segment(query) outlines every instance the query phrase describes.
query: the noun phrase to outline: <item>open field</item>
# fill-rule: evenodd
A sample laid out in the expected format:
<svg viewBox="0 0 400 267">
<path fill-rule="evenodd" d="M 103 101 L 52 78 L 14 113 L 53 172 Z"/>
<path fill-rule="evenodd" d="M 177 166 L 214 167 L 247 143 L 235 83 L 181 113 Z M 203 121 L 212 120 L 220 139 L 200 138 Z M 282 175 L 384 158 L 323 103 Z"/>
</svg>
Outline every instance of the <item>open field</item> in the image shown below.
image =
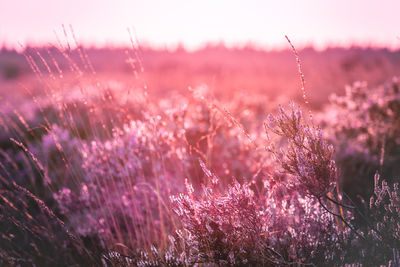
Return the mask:
<svg viewBox="0 0 400 267">
<path fill-rule="evenodd" d="M 343 266 L 400 266 L 400 193 L 398 184 L 400 175 L 400 82 L 400 52 L 383 49 L 335 48 L 319 51 L 309 48 L 300 50 L 301 67 L 306 83 L 303 91 L 296 57 L 291 50 L 263 51 L 250 48 L 228 49 L 223 46 L 211 46 L 192 52 L 179 49 L 172 51 L 141 48 L 131 48 L 28 48 L 22 53 L 2 49 L 0 55 L 0 265 L 11 266 Z"/>
</svg>

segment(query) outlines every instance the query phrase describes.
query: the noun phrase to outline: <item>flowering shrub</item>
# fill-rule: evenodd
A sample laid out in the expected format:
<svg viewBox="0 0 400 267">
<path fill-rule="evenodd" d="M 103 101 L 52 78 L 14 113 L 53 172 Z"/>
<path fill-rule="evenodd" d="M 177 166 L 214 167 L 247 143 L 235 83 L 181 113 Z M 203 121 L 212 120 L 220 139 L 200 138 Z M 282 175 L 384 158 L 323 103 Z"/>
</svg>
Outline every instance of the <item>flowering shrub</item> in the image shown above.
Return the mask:
<svg viewBox="0 0 400 267">
<path fill-rule="evenodd" d="M 375 266 L 379 265 L 390 266 L 399 266 L 400 262 L 399 259 L 399 227 L 400 223 L 399 212 L 399 190 L 397 182 L 393 187 L 389 186 L 385 180 L 381 181 L 378 172 L 375 176 L 374 194 L 370 199 L 369 206 L 365 207 L 365 211 L 361 213 L 364 221 L 364 227 L 358 229 L 362 235 L 349 234 L 345 242 L 341 244 L 340 250 L 341 256 L 341 262 L 345 262 L 357 266 Z"/>
<path fill-rule="evenodd" d="M 389 84 L 375 88 L 369 88 L 366 83 L 359 82 L 347 87 L 345 96 L 332 96 L 332 103 L 324 114 L 322 119 L 326 125 L 328 136 L 335 145 L 337 152 L 335 157 L 341 171 L 340 176 L 344 189 L 355 200 L 358 194 L 367 199 L 373 192 L 373 182 L 372 178 L 376 170 L 380 171 L 382 175 L 392 182 L 398 181 L 399 166 L 400 160 L 399 154 L 400 148 L 400 125 L 399 121 L 400 115 L 400 101 L 399 80 L 395 76 Z"/>
<path fill-rule="evenodd" d="M 193 189 L 189 184 L 187 194 L 182 194 L 176 197 L 171 197 L 174 204 L 174 210 L 180 219 L 184 229 L 178 232 L 179 237 L 184 241 L 187 263 L 190 265 L 196 263 L 239 264 L 254 264 L 262 262 L 263 241 L 262 228 L 263 224 L 261 214 L 253 197 L 253 192 L 245 185 L 240 185 L 237 181 L 234 185 L 230 186 L 225 194 L 220 194 L 216 193 L 210 188 L 204 188 L 204 198 L 200 199 L 196 199 L 193 195 Z"/>
<path fill-rule="evenodd" d="M 139 244 L 146 245 L 152 237 L 159 242 L 160 232 L 172 226 L 171 219 L 168 213 L 168 202 L 164 202 L 169 193 L 177 190 L 176 186 L 171 183 L 171 177 L 178 181 L 180 173 L 176 163 L 180 160 L 184 163 L 185 147 L 179 147 L 174 135 L 158 119 L 153 124 L 149 122 L 134 121 L 129 125 L 125 125 L 123 129 L 114 129 L 113 138 L 103 142 L 99 140 L 83 145 L 80 150 L 82 154 L 82 168 L 85 175 L 80 183 L 79 190 L 74 192 L 67 188 L 60 190 L 55 196 L 64 215 L 68 217 L 75 230 L 83 236 L 98 234 L 107 242 L 117 240 L 122 243 L 128 243 L 132 246 Z"/>
<path fill-rule="evenodd" d="M 195 188 L 201 188 L 201 184 L 208 184 L 208 180 L 198 163 L 199 158 L 206 163 L 207 167 L 213 169 L 214 173 L 220 178 L 220 184 L 223 188 L 234 180 L 248 180 L 259 171 L 262 155 L 255 146 L 262 146 L 255 128 L 256 121 L 253 121 L 253 125 L 248 125 L 249 129 L 244 134 L 243 129 L 239 128 L 236 121 L 232 121 L 232 115 L 211 100 L 208 102 L 201 98 L 192 101 L 187 107 L 186 115 L 183 118 L 186 137 L 189 147 L 189 151 L 192 156 L 192 171 L 188 177 L 193 184 Z M 253 137 L 249 140 L 250 132 Z"/>
<path fill-rule="evenodd" d="M 380 181 L 380 175 L 376 172 L 374 179 L 374 194 L 370 199 L 368 216 L 367 220 L 368 224 L 368 231 L 365 236 L 367 241 L 360 253 L 361 255 L 362 263 L 367 264 L 373 261 L 377 264 L 381 262 L 387 262 L 389 266 L 396 266 L 400 265 L 399 251 L 400 245 L 400 191 L 397 183 L 390 187 L 385 180 Z"/>
<path fill-rule="evenodd" d="M 270 115 L 268 119 L 267 128 L 278 135 L 287 138 L 288 146 L 284 153 L 271 150 L 278 158 L 284 170 L 295 177 L 299 191 L 303 191 L 313 196 L 320 197 L 331 191 L 336 181 L 336 166 L 333 157 L 333 146 L 328 144 L 324 139 L 322 135 L 322 130 L 312 125 L 305 123 L 300 109 L 295 109 L 292 103 L 291 110 L 287 114 L 281 106 L 278 117 Z"/>
</svg>

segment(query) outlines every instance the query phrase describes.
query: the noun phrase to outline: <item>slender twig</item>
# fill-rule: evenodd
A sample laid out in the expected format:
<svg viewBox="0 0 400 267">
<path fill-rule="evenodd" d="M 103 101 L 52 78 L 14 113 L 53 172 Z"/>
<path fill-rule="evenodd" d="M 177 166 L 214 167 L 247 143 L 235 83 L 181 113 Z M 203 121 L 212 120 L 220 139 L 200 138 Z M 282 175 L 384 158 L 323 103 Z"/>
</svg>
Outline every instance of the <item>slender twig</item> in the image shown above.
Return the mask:
<svg viewBox="0 0 400 267">
<path fill-rule="evenodd" d="M 330 198 L 329 196 L 325 195 L 325 199 L 326 198 L 335 204 L 342 207 L 350 209 L 356 209 L 356 207 L 344 204 L 339 202 L 334 199 Z"/>
<path fill-rule="evenodd" d="M 351 224 L 344 219 L 342 215 L 335 213 L 330 210 L 322 203 L 321 198 L 318 198 L 318 201 L 321 206 L 330 214 L 338 218 L 348 227 L 353 231 L 356 235 L 364 240 L 366 238 L 359 233 L 357 231 Z"/>
<path fill-rule="evenodd" d="M 292 43 L 287 35 L 285 35 L 285 37 L 291 47 L 292 50 L 295 56 L 298 67 L 298 70 L 300 78 L 302 95 L 305 104 L 309 106 L 309 114 L 311 121 L 313 117 L 313 116 L 307 96 L 305 88 L 305 80 L 304 75 L 302 70 L 302 66 L 299 55 L 295 47 Z"/>
</svg>

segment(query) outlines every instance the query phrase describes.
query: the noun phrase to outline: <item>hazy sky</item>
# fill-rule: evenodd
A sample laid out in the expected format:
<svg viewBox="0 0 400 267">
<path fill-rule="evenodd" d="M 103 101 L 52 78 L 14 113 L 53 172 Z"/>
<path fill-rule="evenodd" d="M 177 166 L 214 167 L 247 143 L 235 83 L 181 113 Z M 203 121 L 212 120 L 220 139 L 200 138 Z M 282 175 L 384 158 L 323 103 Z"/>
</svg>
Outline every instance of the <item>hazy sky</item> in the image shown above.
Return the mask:
<svg viewBox="0 0 400 267">
<path fill-rule="evenodd" d="M 243 44 L 250 42 L 268 48 L 278 46 L 285 43 L 284 34 L 289 35 L 293 42 L 299 46 L 311 43 L 319 47 L 329 44 L 347 45 L 353 43 L 365 45 L 371 44 L 400 48 L 400 0 L 244 0 L 142 0 L 27 0 L 0 0 L 0 45 L 5 42 L 9 45 L 32 43 L 56 42 L 54 30 L 63 40 L 64 36 L 61 25 L 72 25 L 79 40 L 86 43 L 102 45 L 107 44 L 124 44 L 130 40 L 126 28 L 134 26 L 139 41 L 159 46 L 172 45 L 181 42 L 190 48 L 195 48 L 209 41 L 214 42 L 223 41 L 229 45 Z"/>
</svg>

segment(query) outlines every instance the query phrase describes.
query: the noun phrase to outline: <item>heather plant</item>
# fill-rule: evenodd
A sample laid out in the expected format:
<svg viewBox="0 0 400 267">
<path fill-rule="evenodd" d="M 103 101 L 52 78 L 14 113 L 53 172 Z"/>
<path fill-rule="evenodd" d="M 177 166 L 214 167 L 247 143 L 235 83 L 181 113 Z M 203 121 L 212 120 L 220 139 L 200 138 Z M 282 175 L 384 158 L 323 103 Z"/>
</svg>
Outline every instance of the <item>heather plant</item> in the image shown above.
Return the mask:
<svg viewBox="0 0 400 267">
<path fill-rule="evenodd" d="M 220 173 L 229 177 L 227 171 L 234 169 L 235 165 L 243 170 L 235 172 L 245 178 L 246 169 L 241 166 L 245 164 L 251 164 L 251 158 L 247 159 L 249 148 L 243 148 L 235 135 L 235 131 L 215 130 L 213 123 L 218 124 L 218 118 L 205 119 L 201 116 L 186 115 L 185 110 L 175 110 L 167 106 L 163 106 L 165 112 L 160 116 L 152 116 L 144 114 L 146 120 L 133 121 L 122 128 L 113 128 L 113 137 L 106 140 L 94 140 L 86 142 L 82 142 L 79 154 L 82 159 L 82 178 L 76 190 L 72 187 L 62 189 L 54 196 L 59 204 L 59 208 L 76 231 L 84 236 L 91 235 L 99 235 L 106 240 L 118 240 L 122 243 L 139 244 L 146 247 L 150 246 L 151 235 L 157 241 L 161 233 L 172 227 L 173 223 L 170 217 L 168 195 L 174 194 L 182 189 L 176 181 L 184 181 L 184 175 L 189 175 L 194 181 L 198 180 L 192 177 L 197 174 L 194 170 L 199 166 L 197 158 L 202 157 L 211 160 L 217 166 Z M 129 239 L 118 237 L 118 231 L 128 232 Z M 239 159 L 235 162 L 230 161 L 233 148 Z M 226 164 L 218 165 L 219 160 L 226 160 Z M 202 182 L 209 183 L 210 179 L 206 176 Z M 189 103 L 195 108 L 196 103 Z M 197 130 L 198 140 L 194 135 Z M 202 145 L 202 139 L 206 142 Z M 82 225 L 82 221 L 88 222 Z M 159 203 L 154 205 L 149 203 Z M 205 110 L 206 114 L 210 111 Z"/>
<path fill-rule="evenodd" d="M 217 176 L 204 167 L 204 171 L 212 178 L 213 184 L 203 188 L 203 195 L 195 194 L 192 186 L 187 183 L 187 193 L 171 197 L 173 204 L 174 210 L 180 219 L 182 226 L 177 232 L 177 240 L 181 243 L 178 255 L 182 255 L 189 265 L 197 263 L 208 264 L 248 266 L 261 265 L 267 266 L 288 265 L 298 262 L 307 265 L 313 263 L 325 264 L 339 261 L 340 254 L 333 250 L 325 251 L 326 246 L 339 249 L 344 236 L 337 229 L 337 224 L 332 215 L 323 209 L 317 200 L 301 194 L 271 180 L 265 179 L 263 189 L 258 188 L 258 194 L 252 190 L 253 184 L 240 184 L 236 182 L 221 192 L 216 185 L 219 180 Z"/>
<path fill-rule="evenodd" d="M 302 233 L 306 232 L 308 237 L 316 233 L 320 233 L 310 240 L 319 240 L 324 245 L 331 244 L 332 250 L 313 259 L 313 262 L 317 262 L 323 258 L 325 263 L 343 262 L 357 264 L 367 264 L 366 259 L 374 260 L 374 264 L 393 264 L 397 258 L 397 236 L 387 233 L 397 233 L 396 229 L 385 229 L 381 232 L 387 220 L 397 226 L 398 222 L 398 215 L 395 210 L 397 198 L 397 185 L 393 185 L 395 189 L 392 193 L 386 182 L 379 186 L 379 174 L 375 178 L 375 194 L 379 200 L 375 202 L 375 207 L 364 213 L 354 206 L 348 205 L 351 201 L 344 202 L 340 193 L 333 190 L 336 183 L 336 166 L 333 159 L 334 153 L 332 147 L 324 140 L 321 130 L 317 128 L 310 130 L 310 124 L 304 123 L 300 110 L 292 106 L 288 113 L 281 107 L 279 116 L 270 116 L 266 127 L 276 134 L 283 137 L 287 140 L 287 148 L 279 151 L 271 144 L 267 149 L 272 152 L 280 162 L 283 170 L 289 175 L 287 182 L 291 189 L 295 188 L 297 194 L 305 193 L 305 196 L 312 197 L 311 204 L 313 200 L 318 216 L 313 218 L 320 228 L 314 232 L 312 227 L 300 228 Z M 357 212 L 366 222 L 367 226 L 363 229 L 354 223 L 354 216 Z M 385 196 L 389 196 L 390 205 L 384 207 L 379 205 Z M 369 253 L 380 253 L 378 257 L 368 257 Z M 301 247 L 305 248 L 308 242 L 304 242 Z M 302 205 L 295 205 L 298 210 Z M 324 217 L 324 212 L 331 216 Z M 376 215 L 384 213 L 383 217 Z M 390 214 L 391 210 L 395 214 Z M 310 219 L 314 217 L 306 216 Z M 297 201 L 302 202 L 301 198 Z"/>
<path fill-rule="evenodd" d="M 195 188 L 201 188 L 201 184 L 206 184 L 209 182 L 207 177 L 199 164 L 199 159 L 206 163 L 208 168 L 212 168 L 216 175 L 220 177 L 220 185 L 225 186 L 235 179 L 242 180 L 248 179 L 254 175 L 260 168 L 260 159 L 263 155 L 257 151 L 252 143 L 256 138 L 250 141 L 246 135 L 230 119 L 229 115 L 225 114 L 225 111 L 217 107 L 217 101 L 207 97 L 207 87 L 202 87 L 194 90 L 194 97 L 179 97 L 185 101 L 180 100 L 181 109 L 176 108 L 170 101 L 160 101 L 163 110 L 169 116 L 170 128 L 178 129 L 184 133 L 184 141 L 186 144 L 187 162 L 188 172 L 186 176 Z M 257 136 L 253 128 L 256 123 L 253 121 L 251 132 L 252 135 Z"/>
<path fill-rule="evenodd" d="M 390 185 L 384 180 L 380 181 L 380 175 L 376 172 L 374 179 L 374 192 L 369 201 L 369 209 L 366 220 L 370 225 L 365 235 L 368 245 L 362 248 L 361 253 L 361 262 L 365 264 L 374 261 L 377 265 L 381 262 L 387 262 L 388 266 L 396 266 L 400 265 L 399 259 L 400 237 L 400 203 L 398 182 Z"/>
<path fill-rule="evenodd" d="M 273 143 L 267 149 L 274 153 L 285 171 L 294 176 L 294 182 L 296 187 L 310 195 L 319 198 L 332 191 L 335 185 L 337 172 L 335 163 L 333 158 L 334 154 L 333 146 L 329 144 L 323 137 L 321 129 L 305 122 L 300 108 L 296 109 L 292 103 L 289 113 L 280 107 L 278 116 L 270 115 L 266 124 L 266 128 L 276 134 L 283 137 L 287 140 L 287 149 L 283 152 L 275 150 Z"/>
<path fill-rule="evenodd" d="M 187 194 L 174 197 L 175 211 L 180 218 L 183 225 L 184 234 L 180 233 L 180 238 L 184 240 L 187 249 L 185 252 L 191 256 L 193 262 L 212 262 L 222 264 L 289 264 L 291 259 L 303 262 L 322 258 L 326 261 L 331 261 L 337 256 L 321 253 L 320 249 L 327 244 L 336 244 L 335 239 L 332 235 L 336 229 L 333 213 L 321 201 L 336 203 L 327 196 L 332 190 L 336 180 L 336 168 L 333 158 L 333 150 L 323 138 L 321 132 L 314 129 L 310 131 L 310 126 L 303 121 L 300 110 L 295 110 L 293 105 L 289 116 L 281 107 L 279 116 L 269 116 L 269 127 L 277 134 L 289 139 L 289 147 L 279 152 L 270 146 L 268 150 L 273 152 L 281 162 L 284 173 L 270 173 L 264 179 L 264 188 L 258 188 L 254 180 L 248 185 L 236 182 L 225 191 L 216 193 L 214 188 L 219 180 L 218 176 L 209 171 L 201 161 L 204 172 L 214 181 L 213 186 L 205 187 L 203 194 L 199 200 L 194 196 L 192 187 L 188 186 Z M 239 249 L 231 250 L 237 243 L 231 244 L 228 240 L 241 240 Z M 251 238 L 252 242 L 241 241 L 242 236 Z M 251 190 L 249 186 L 253 186 L 257 193 Z M 338 217 L 345 220 L 343 213 Z M 282 185 L 283 181 L 287 181 L 287 186 Z M 224 229 L 223 223 L 227 224 Z"/>
<path fill-rule="evenodd" d="M 237 182 L 228 188 L 226 194 L 220 194 L 213 192 L 212 188 L 204 188 L 204 197 L 198 200 L 193 194 L 193 188 L 188 183 L 187 194 L 182 194 L 172 198 L 174 205 L 174 210 L 180 219 L 184 229 L 178 231 L 178 235 L 184 243 L 184 247 L 185 257 L 189 265 L 196 263 L 231 265 L 238 265 L 255 264 L 263 262 L 262 255 L 263 251 L 262 218 L 257 204 L 253 198 L 253 192 L 245 185 L 241 185 Z"/>
<path fill-rule="evenodd" d="M 346 94 L 343 96 L 333 96 L 330 106 L 322 119 L 325 123 L 330 138 L 337 149 L 335 157 L 341 170 L 340 174 L 340 181 L 343 186 L 344 191 L 350 195 L 356 201 L 356 196 L 359 195 L 366 199 L 373 193 L 373 176 L 376 170 L 379 170 L 383 176 L 387 177 L 388 181 L 394 182 L 398 180 L 397 176 L 399 172 L 399 137 L 400 132 L 399 123 L 400 113 L 399 90 L 399 82 L 397 78 L 393 78 L 391 82 L 376 88 L 371 88 L 365 83 L 358 82 L 353 85 L 346 88 Z"/>
<path fill-rule="evenodd" d="M 376 173 L 374 179 L 374 193 L 371 197 L 369 203 L 365 202 L 365 211 L 361 214 L 364 221 L 365 226 L 360 229 L 361 236 L 349 235 L 346 241 L 340 249 L 341 257 L 341 262 L 358 266 L 400 266 L 399 255 L 399 227 L 400 223 L 399 212 L 399 190 L 397 182 L 392 187 L 384 180 L 380 181 L 380 175 Z"/>
<path fill-rule="evenodd" d="M 375 218 L 376 224 L 376 230 L 379 234 L 374 233 L 372 230 L 371 233 L 375 238 L 379 238 L 378 235 L 381 235 L 382 240 L 387 244 L 394 249 L 400 247 L 400 226 L 399 222 L 400 220 L 400 197 L 399 184 L 395 183 L 393 186 L 389 186 L 385 180 L 380 181 L 380 175 L 376 172 L 374 179 L 374 196 L 371 196 L 370 203 L 371 217 Z"/>
<path fill-rule="evenodd" d="M 289 188 L 281 183 L 277 183 L 270 179 L 263 182 L 265 183 L 261 202 L 263 207 L 263 213 L 266 218 L 265 231 L 265 238 L 270 247 L 281 254 L 285 258 L 287 262 L 294 261 L 311 264 L 312 263 L 317 265 L 328 264 L 338 261 L 339 255 L 335 250 L 343 239 L 343 233 L 338 231 L 338 224 L 334 217 L 321 206 L 317 199 L 308 196 L 303 192 Z M 328 252 L 325 247 L 332 247 Z"/>
<path fill-rule="evenodd" d="M 61 189 L 55 196 L 64 214 L 69 218 L 74 229 L 83 236 L 92 235 L 99 235 L 107 244 L 115 240 L 130 247 L 136 246 L 149 247 L 152 242 L 162 242 L 163 231 L 173 226 L 166 201 L 170 192 L 176 192 L 177 188 L 171 181 L 178 181 L 184 167 L 179 168 L 178 162 L 185 162 L 185 147 L 178 147 L 179 143 L 173 133 L 164 126 L 160 118 L 156 118 L 151 122 L 133 121 L 122 129 L 115 128 L 111 139 L 104 141 L 98 140 L 83 144 L 80 149 L 84 176 L 80 183 L 79 190 L 72 191 L 68 188 Z"/>
<path fill-rule="evenodd" d="M 352 232 L 358 235 L 357 230 L 348 222 L 352 217 L 352 212 L 342 208 L 348 207 L 341 201 L 341 197 L 335 190 L 337 175 L 333 146 L 329 144 L 323 136 L 321 129 L 313 124 L 311 115 L 308 122 L 304 117 L 300 108 L 291 103 L 289 111 L 285 111 L 283 107 L 279 108 L 278 115 L 269 115 L 265 127 L 269 140 L 266 150 L 272 153 L 276 160 L 274 166 L 281 166 L 281 170 L 272 173 L 266 183 L 280 188 L 280 196 L 273 192 L 265 193 L 270 196 L 266 201 L 273 203 L 279 213 L 273 213 L 272 227 L 278 229 L 277 240 L 278 247 L 286 246 L 286 253 L 297 259 L 307 259 L 313 262 L 336 262 L 341 255 L 334 250 L 327 253 L 320 251 L 323 247 L 329 244 L 333 247 L 340 248 L 348 232 L 342 230 L 342 226 L 346 225 Z M 291 215 L 278 215 L 281 210 L 291 210 Z M 279 219 L 274 219 L 283 216 L 284 223 L 279 224 Z"/>
</svg>

